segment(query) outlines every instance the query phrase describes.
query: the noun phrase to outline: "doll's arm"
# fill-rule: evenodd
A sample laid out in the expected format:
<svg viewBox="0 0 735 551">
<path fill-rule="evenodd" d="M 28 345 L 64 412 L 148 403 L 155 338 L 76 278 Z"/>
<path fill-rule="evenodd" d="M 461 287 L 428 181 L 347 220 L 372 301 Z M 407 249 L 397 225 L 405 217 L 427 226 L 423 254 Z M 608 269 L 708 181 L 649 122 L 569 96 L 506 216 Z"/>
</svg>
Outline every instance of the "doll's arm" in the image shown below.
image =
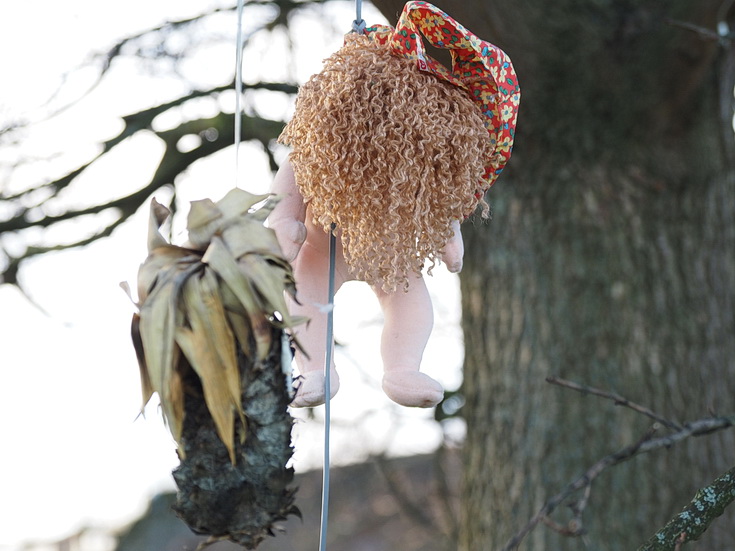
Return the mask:
<svg viewBox="0 0 735 551">
<path fill-rule="evenodd" d="M 288 158 L 281 166 L 273 181 L 271 192 L 277 195 L 281 198 L 268 219 L 268 226 L 274 230 L 285 258 L 290 262 L 296 258 L 306 238 L 306 228 L 304 224 L 306 209 L 303 198 L 296 185 L 293 168 Z"/>
<path fill-rule="evenodd" d="M 453 236 L 449 239 L 442 252 L 442 260 L 446 265 L 449 271 L 453 273 L 457 273 L 461 271 L 463 264 L 464 247 L 463 240 L 460 228 L 460 222 L 456 220 L 452 222 Z"/>
</svg>

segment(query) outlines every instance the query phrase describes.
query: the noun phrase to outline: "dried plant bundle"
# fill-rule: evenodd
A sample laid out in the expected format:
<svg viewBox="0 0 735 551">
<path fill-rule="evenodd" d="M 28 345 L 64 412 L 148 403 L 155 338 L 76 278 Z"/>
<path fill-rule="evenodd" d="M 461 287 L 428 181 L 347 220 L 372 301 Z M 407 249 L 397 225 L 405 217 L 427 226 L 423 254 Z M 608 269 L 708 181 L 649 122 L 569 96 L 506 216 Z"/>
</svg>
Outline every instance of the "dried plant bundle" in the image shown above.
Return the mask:
<svg viewBox="0 0 735 551">
<path fill-rule="evenodd" d="M 184 247 L 171 244 L 160 234 L 160 228 L 169 215 L 169 209 L 152 200 L 148 234 L 148 255 L 138 273 L 139 312 L 133 318 L 132 333 L 139 364 L 144 406 L 157 392 L 166 423 L 176 441 L 181 464 L 173 474 L 179 488 L 176 511 L 193 530 L 253 548 L 268 534 L 272 534 L 273 523 L 296 511 L 293 502 L 294 489 L 288 488 L 294 473 L 285 467 L 292 453 L 290 435 L 292 420 L 286 409 L 290 400 L 290 344 L 285 330 L 300 322 L 288 315 L 284 292 L 296 294 L 291 265 L 284 259 L 273 231 L 262 225 L 277 199 L 234 189 L 217 203 L 207 200 L 193 202 L 188 218 L 189 243 Z"/>
</svg>

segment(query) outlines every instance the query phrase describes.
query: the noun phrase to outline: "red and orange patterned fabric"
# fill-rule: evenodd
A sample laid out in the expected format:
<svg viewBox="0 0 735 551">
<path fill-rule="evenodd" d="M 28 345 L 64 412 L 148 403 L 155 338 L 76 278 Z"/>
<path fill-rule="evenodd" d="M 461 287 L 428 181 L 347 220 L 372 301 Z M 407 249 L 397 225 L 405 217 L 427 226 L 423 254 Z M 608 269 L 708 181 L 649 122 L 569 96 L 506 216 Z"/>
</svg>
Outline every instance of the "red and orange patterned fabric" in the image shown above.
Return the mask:
<svg viewBox="0 0 735 551">
<path fill-rule="evenodd" d="M 415 60 L 420 70 L 431 73 L 467 91 L 477 103 L 485 117 L 485 123 L 494 151 L 484 173 L 486 184 L 483 192 L 493 184 L 511 155 L 520 98 L 520 90 L 515 70 L 507 54 L 498 47 L 479 38 L 440 9 L 425 1 L 410 1 L 405 6 L 395 28 L 384 25 L 366 27 L 365 34 L 378 43 L 390 46 L 394 54 Z M 451 50 L 452 69 L 448 70 L 440 63 L 426 54 L 419 32 L 435 47 Z"/>
</svg>

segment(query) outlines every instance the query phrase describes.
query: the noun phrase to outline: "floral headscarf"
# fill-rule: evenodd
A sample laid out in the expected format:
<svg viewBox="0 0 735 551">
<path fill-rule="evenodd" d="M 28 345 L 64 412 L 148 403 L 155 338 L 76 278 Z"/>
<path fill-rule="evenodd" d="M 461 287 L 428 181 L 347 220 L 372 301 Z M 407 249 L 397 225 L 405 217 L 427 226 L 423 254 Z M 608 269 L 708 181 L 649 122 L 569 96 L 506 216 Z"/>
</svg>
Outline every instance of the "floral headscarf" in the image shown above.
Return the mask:
<svg viewBox="0 0 735 551">
<path fill-rule="evenodd" d="M 511 155 L 520 98 L 520 90 L 514 68 L 508 56 L 500 48 L 479 38 L 440 9 L 425 1 L 410 1 L 405 6 L 395 29 L 385 25 L 376 25 L 365 28 L 365 34 L 377 43 L 389 45 L 395 55 L 415 60 L 420 70 L 431 73 L 467 91 L 480 108 L 485 118 L 485 123 L 494 152 L 491 156 L 483 177 L 486 183 L 483 192 L 493 184 Z M 452 69 L 448 70 L 440 63 L 426 54 L 419 32 L 434 46 L 451 51 Z"/>
</svg>

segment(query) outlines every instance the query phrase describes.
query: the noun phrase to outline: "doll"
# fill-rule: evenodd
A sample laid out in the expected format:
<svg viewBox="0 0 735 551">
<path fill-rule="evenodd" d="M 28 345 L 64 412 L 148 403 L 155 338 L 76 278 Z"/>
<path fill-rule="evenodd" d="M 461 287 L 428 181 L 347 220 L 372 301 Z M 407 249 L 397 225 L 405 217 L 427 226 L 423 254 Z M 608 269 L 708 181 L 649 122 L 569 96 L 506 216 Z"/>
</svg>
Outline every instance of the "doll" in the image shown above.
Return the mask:
<svg viewBox="0 0 735 551">
<path fill-rule="evenodd" d="M 483 218 L 490 212 L 483 198 L 510 155 L 519 98 L 516 76 L 507 56 L 499 49 L 479 39 L 440 10 L 425 2 L 408 2 L 395 29 L 380 25 L 366 28 L 364 35 L 348 34 L 343 47 L 325 61 L 325 67 L 299 90 L 294 116 L 279 139 L 293 149 L 276 176 L 271 191 L 282 198 L 269 218 L 287 260 L 293 263 L 299 299 L 290 303 L 291 315 L 310 317 L 310 323 L 295 331 L 306 353 L 296 352 L 300 381 L 292 406 L 301 407 L 317 406 L 325 401 L 324 368 L 328 272 L 329 232 L 333 223 L 336 228 L 335 291 L 348 280 L 365 280 L 376 294 L 385 317 L 380 347 L 384 371 L 382 386 L 387 396 L 401 406 L 432 407 L 441 401 L 444 391 L 438 382 L 418 370 L 433 324 L 432 304 L 421 272 L 428 260 L 428 273 L 441 260 L 453 273 L 462 269 L 463 247 L 459 224 L 480 205 Z M 453 67 L 450 71 L 424 53 L 418 30 L 435 46 L 452 49 Z M 330 370 L 331 393 L 338 392 L 339 379 L 333 363 Z"/>
</svg>

